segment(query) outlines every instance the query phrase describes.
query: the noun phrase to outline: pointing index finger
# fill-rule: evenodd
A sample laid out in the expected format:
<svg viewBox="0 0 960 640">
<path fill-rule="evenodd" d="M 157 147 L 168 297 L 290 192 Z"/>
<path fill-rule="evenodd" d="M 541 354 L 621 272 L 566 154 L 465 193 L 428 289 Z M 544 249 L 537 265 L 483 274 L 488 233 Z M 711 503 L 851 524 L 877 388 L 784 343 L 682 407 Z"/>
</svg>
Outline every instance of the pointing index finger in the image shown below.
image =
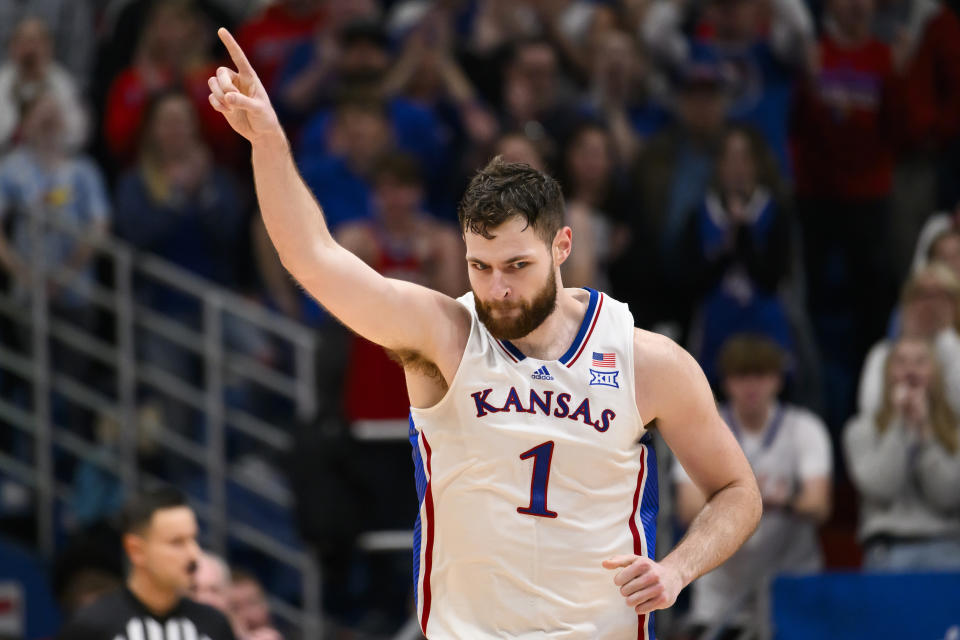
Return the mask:
<svg viewBox="0 0 960 640">
<path fill-rule="evenodd" d="M 255 75 L 254 69 L 246 57 L 244 53 L 230 32 L 226 28 L 222 27 L 218 29 L 218 35 L 225 46 L 238 71 L 245 74 Z"/>
</svg>

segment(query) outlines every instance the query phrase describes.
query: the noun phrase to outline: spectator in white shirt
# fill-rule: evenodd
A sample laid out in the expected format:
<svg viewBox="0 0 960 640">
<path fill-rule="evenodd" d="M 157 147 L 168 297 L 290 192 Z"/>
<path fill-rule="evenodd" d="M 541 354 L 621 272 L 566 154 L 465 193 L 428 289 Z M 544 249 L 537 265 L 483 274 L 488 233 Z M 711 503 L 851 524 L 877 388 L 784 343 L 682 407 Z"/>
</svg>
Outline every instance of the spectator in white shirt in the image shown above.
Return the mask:
<svg viewBox="0 0 960 640">
<path fill-rule="evenodd" d="M 764 504 L 764 512 L 757 530 L 738 552 L 717 569 L 693 582 L 691 608 L 688 619 L 696 634 L 710 627 L 722 626 L 730 636 L 754 638 L 762 635 L 765 614 L 759 610 L 770 580 L 781 572 L 812 572 L 820 569 L 823 562 L 816 528 L 829 517 L 831 509 L 832 449 L 827 429 L 819 417 L 800 407 L 782 404 L 776 399 L 783 384 L 785 356 L 776 343 L 765 337 L 741 334 L 728 339 L 721 351 L 720 366 L 723 387 L 729 401 L 721 407 L 721 414 L 740 443 L 757 477 Z M 688 525 L 706 501 L 680 465 L 673 467 L 677 517 L 682 525 Z"/>
<path fill-rule="evenodd" d="M 931 343 L 916 337 L 902 337 L 891 349 L 885 365 L 882 403 L 878 411 L 862 412 L 849 422 L 844 433 L 844 447 L 852 479 L 861 496 L 860 537 L 865 550 L 864 567 L 873 570 L 960 570 L 960 422 L 947 400 L 937 356 Z"/>
<path fill-rule="evenodd" d="M 946 265 L 939 263 L 933 263 L 921 269 L 908 280 L 901 295 L 899 332 L 902 337 L 921 339 L 931 341 L 946 383 L 946 399 L 955 411 L 960 411 L 960 304 L 960 281 Z M 861 374 L 858 395 L 858 411 L 870 416 L 881 407 L 883 397 L 883 372 L 893 341 L 887 337 L 875 344 L 867 355 Z"/>
<path fill-rule="evenodd" d="M 47 25 L 39 18 L 26 18 L 18 25 L 11 38 L 8 48 L 9 57 L 0 67 L 0 150 L 16 142 L 19 135 L 23 115 L 29 106 L 42 95 L 50 95 L 60 105 L 63 121 L 63 138 L 68 150 L 78 150 L 85 142 L 88 130 L 88 119 L 74 78 L 53 59 L 53 43 Z"/>
</svg>

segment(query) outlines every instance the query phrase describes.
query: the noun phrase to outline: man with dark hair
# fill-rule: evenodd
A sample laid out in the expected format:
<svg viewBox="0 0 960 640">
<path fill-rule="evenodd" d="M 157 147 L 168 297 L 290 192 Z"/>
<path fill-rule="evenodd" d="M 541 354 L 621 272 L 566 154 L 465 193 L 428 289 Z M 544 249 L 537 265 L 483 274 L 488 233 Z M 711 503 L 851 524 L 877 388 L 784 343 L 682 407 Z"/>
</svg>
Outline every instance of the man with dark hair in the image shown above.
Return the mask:
<svg viewBox="0 0 960 640">
<path fill-rule="evenodd" d="M 652 611 L 671 606 L 682 588 L 729 557 L 755 528 L 762 507 L 751 468 L 717 412 L 707 381 L 693 359 L 667 338 L 636 329 L 627 306 L 595 290 L 563 288 L 559 270 L 572 248 L 572 230 L 563 224 L 564 202 L 557 182 L 528 166 L 494 160 L 473 178 L 459 210 L 471 291 L 458 299 L 410 282 L 384 277 L 334 240 L 317 203 L 298 175 L 283 130 L 256 73 L 229 32 L 219 31 L 239 72 L 222 67 L 209 81 L 211 105 L 253 146 L 252 161 L 264 223 L 284 265 L 329 311 L 359 335 L 394 352 L 402 359 L 411 409 L 409 421 L 421 514 L 415 525 L 414 567 L 417 615 L 428 638 L 483 638 L 561 636 L 568 638 L 652 638 Z M 653 561 L 657 506 L 656 465 L 649 434 L 652 419 L 708 501 L 682 542 L 660 562 Z"/>
<path fill-rule="evenodd" d="M 123 546 L 130 564 L 130 570 L 125 587 L 114 593 L 103 596 L 78 612 L 57 636 L 59 640 L 179 640 L 195 638 L 199 640 L 234 640 L 234 635 L 225 616 L 211 607 L 191 601 L 185 597 L 191 587 L 200 552 L 196 539 L 197 527 L 195 515 L 180 492 L 172 488 L 161 488 L 146 492 L 129 503 L 123 513 Z"/>
</svg>

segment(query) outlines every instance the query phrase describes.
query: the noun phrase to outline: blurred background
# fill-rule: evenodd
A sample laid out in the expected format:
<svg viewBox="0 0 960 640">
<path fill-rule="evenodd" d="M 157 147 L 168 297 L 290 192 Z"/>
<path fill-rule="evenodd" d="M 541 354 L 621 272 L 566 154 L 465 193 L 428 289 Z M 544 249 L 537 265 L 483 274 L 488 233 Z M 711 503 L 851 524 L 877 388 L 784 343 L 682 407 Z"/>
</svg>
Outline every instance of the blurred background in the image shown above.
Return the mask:
<svg viewBox="0 0 960 640">
<path fill-rule="evenodd" d="M 123 581 L 116 513 L 133 489 L 167 481 L 187 492 L 202 522 L 202 542 L 234 569 L 227 612 L 290 638 L 419 638 L 412 616 L 411 530 L 417 513 L 402 372 L 382 351 L 339 326 L 283 271 L 257 214 L 247 146 L 208 105 L 206 80 L 226 59 L 214 29 L 231 27 L 262 79 L 288 133 L 300 169 L 339 241 L 385 275 L 412 280 L 455 296 L 468 290 L 455 206 L 471 174 L 496 154 L 549 172 L 562 181 L 576 249 L 562 270 L 565 285 L 597 287 L 630 304 L 638 326 L 670 335 L 698 358 L 757 474 L 766 506 L 761 527 L 742 552 L 655 619 L 660 638 L 960 638 L 960 66 L 960 28 L 956 4 L 921 0 L 0 0 L 0 637 L 50 638 L 70 613 Z M 660 557 L 677 541 L 703 499 L 660 441 Z"/>
</svg>

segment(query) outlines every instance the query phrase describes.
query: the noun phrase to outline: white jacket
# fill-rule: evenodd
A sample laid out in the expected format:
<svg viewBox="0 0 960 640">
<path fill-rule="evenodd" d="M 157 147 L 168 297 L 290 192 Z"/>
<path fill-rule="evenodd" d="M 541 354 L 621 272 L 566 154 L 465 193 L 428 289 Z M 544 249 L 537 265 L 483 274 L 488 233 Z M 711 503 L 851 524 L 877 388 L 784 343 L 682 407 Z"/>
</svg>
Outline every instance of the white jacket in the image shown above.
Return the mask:
<svg viewBox="0 0 960 640">
<path fill-rule="evenodd" d="M 81 99 L 76 83 L 71 75 L 57 63 L 51 63 L 45 80 L 47 89 L 60 104 L 64 121 L 64 135 L 67 148 L 72 151 L 81 148 L 86 141 L 88 130 L 88 116 Z M 19 124 L 21 115 L 15 96 L 15 90 L 19 82 L 18 68 L 13 64 L 9 62 L 0 65 L 0 151 L 9 144 Z"/>
</svg>

